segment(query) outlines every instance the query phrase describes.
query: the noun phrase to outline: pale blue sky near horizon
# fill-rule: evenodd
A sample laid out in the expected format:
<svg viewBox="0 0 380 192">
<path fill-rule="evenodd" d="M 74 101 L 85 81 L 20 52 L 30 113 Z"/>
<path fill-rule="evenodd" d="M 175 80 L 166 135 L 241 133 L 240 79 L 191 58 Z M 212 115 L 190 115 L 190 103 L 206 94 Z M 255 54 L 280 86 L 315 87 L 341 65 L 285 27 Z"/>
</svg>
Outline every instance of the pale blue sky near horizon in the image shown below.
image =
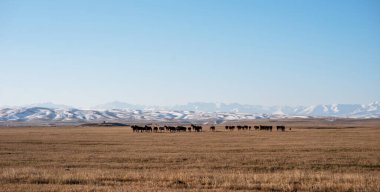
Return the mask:
<svg viewBox="0 0 380 192">
<path fill-rule="evenodd" d="M 343 103 L 353 103 L 366 104 L 380 99 L 380 1 L 376 0 L 282 0 L 144 0 L 106 1 L 80 0 L 51 1 L 1 0 L 0 5 L 0 105 L 20 105 L 45 102 L 51 102 L 80 107 L 87 107 L 117 100 L 135 104 L 158 105 L 172 105 L 198 101 L 269 105 L 301 105 Z"/>
</svg>

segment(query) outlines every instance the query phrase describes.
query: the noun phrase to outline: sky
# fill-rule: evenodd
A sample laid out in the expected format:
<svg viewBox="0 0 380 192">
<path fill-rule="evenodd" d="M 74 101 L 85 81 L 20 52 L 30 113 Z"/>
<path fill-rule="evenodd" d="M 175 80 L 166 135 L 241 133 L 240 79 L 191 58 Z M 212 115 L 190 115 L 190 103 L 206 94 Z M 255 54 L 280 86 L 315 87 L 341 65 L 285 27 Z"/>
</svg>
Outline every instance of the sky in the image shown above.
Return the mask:
<svg viewBox="0 0 380 192">
<path fill-rule="evenodd" d="M 380 99 L 380 1 L 376 0 L 224 0 L 116 0 L 105 1 L 87 0 L 42 1 L 0 0 L 0 106 L 9 106 L 48 102 L 84 107 L 115 101 L 149 105 L 172 105 L 190 102 L 215 102 L 269 105 L 301 105 L 343 103 L 353 103 L 366 104 Z"/>
</svg>

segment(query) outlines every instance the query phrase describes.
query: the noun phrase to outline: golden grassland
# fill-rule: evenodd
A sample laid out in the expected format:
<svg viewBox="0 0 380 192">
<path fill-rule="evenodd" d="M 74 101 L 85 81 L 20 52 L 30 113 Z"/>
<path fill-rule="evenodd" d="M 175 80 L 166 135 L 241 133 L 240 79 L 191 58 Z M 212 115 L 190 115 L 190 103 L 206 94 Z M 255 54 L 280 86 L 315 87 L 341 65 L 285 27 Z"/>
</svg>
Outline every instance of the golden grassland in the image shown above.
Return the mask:
<svg viewBox="0 0 380 192">
<path fill-rule="evenodd" d="M 292 131 L 281 132 L 253 131 L 225 131 L 220 125 L 216 132 L 188 133 L 133 133 L 129 127 L 62 127 L 0 128 L 0 191 L 199 191 L 228 191 L 232 190 L 249 191 L 380 191 L 380 121 L 362 122 L 349 122 L 345 124 L 322 124 L 317 121 L 309 122 L 289 121 L 281 123 L 292 127 Z"/>
</svg>

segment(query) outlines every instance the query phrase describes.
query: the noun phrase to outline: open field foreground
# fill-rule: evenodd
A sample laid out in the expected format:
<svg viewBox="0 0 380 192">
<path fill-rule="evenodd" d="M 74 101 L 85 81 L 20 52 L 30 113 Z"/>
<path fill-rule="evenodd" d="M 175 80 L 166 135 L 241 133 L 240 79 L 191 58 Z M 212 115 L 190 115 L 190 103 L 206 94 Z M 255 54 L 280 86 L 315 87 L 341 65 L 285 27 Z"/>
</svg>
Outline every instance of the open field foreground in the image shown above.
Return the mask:
<svg viewBox="0 0 380 192">
<path fill-rule="evenodd" d="M 367 126 L 343 127 L 338 128 L 310 129 L 295 126 L 291 131 L 282 132 L 256 131 L 226 131 L 220 126 L 213 132 L 206 131 L 199 133 L 133 133 L 129 127 L 64 127 L 0 128 L 0 191 L 197 191 L 227 191 L 231 190 L 252 191 L 380 191 L 380 127 L 378 121 Z"/>
</svg>

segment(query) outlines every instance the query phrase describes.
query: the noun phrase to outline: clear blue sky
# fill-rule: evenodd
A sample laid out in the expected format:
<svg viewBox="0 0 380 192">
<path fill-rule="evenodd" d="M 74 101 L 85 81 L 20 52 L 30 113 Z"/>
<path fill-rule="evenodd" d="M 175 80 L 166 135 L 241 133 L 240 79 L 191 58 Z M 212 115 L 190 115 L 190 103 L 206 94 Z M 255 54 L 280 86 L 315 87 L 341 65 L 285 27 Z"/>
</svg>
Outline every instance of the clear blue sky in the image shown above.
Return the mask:
<svg viewBox="0 0 380 192">
<path fill-rule="evenodd" d="M 380 1 L 376 0 L 272 0 L 160 0 L 106 1 L 82 0 L 40 1 L 0 0 L 0 105 L 18 105 L 50 101 L 57 103 L 86 107 L 116 100 L 137 104 L 160 105 L 172 105 L 196 101 L 272 105 L 303 105 L 327 103 L 367 103 L 380 99 Z"/>
</svg>

